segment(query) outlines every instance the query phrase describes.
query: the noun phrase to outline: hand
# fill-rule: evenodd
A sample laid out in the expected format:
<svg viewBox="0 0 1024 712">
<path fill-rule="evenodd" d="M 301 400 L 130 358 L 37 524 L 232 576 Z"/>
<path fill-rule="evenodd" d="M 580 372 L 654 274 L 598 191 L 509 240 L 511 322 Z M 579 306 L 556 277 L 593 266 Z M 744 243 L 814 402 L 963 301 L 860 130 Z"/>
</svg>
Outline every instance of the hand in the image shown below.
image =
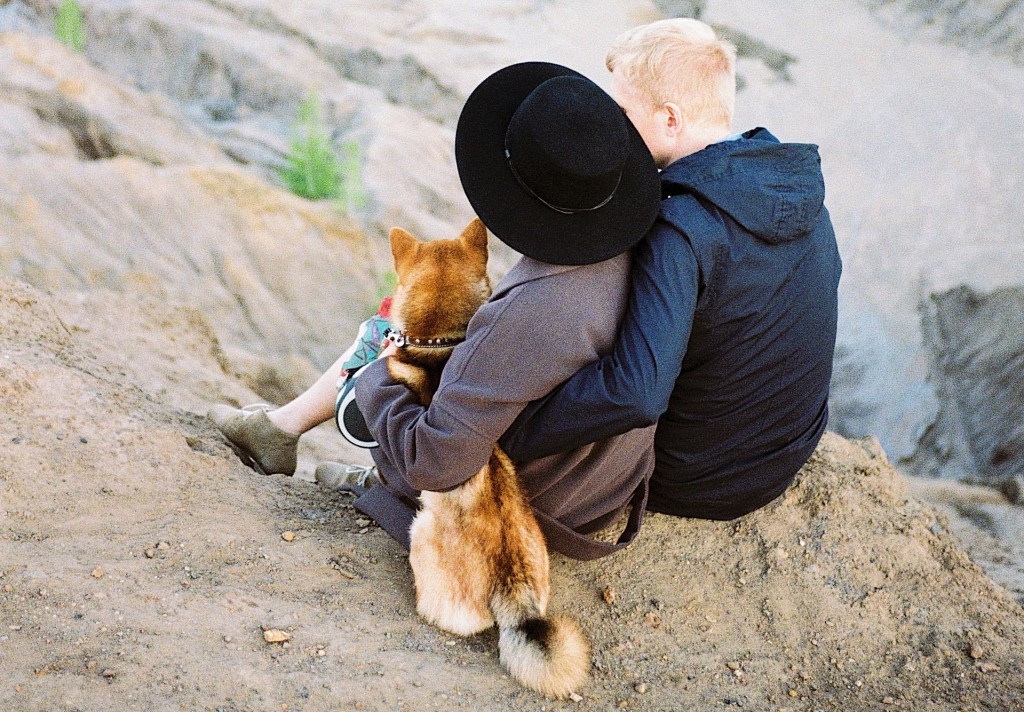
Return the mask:
<svg viewBox="0 0 1024 712">
<path fill-rule="evenodd" d="M 390 340 L 387 340 L 387 346 L 378 354 L 377 359 L 384 358 L 397 354 L 398 348 L 394 342 Z"/>
</svg>

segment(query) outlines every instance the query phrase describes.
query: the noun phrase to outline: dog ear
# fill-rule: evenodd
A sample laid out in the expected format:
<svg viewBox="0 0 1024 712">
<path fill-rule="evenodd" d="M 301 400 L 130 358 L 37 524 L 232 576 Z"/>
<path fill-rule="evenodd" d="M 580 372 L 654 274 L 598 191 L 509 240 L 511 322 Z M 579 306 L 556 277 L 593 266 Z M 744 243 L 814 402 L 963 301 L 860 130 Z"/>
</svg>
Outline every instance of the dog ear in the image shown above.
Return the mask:
<svg viewBox="0 0 1024 712">
<path fill-rule="evenodd" d="M 414 236 L 401 228 L 397 227 L 393 227 L 390 231 L 390 243 L 394 261 L 395 270 L 399 277 L 412 265 L 415 259 L 415 255 L 420 243 Z"/>
<path fill-rule="evenodd" d="M 483 222 L 476 216 L 467 226 L 460 235 L 460 240 L 469 254 L 477 260 L 482 272 L 486 272 L 486 267 L 488 256 L 488 246 L 487 229 Z"/>
</svg>

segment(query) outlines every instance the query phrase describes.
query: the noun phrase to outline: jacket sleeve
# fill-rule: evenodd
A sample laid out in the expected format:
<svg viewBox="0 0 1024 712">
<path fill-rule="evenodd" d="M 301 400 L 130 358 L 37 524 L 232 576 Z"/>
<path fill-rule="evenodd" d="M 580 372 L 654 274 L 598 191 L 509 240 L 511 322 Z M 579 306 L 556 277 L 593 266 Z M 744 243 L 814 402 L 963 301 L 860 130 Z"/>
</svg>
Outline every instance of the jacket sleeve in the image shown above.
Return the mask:
<svg viewBox="0 0 1024 712">
<path fill-rule="evenodd" d="M 384 359 L 366 366 L 356 385 L 356 399 L 384 459 L 394 467 L 394 473 L 415 490 L 439 491 L 454 488 L 471 477 L 486 463 L 496 442 L 528 403 L 543 396 L 595 357 L 586 314 L 600 298 L 600 284 L 587 286 L 582 302 L 552 309 L 552 293 L 526 284 L 514 288 L 500 299 L 486 303 L 474 317 L 465 342 L 456 348 L 445 368 L 440 385 L 429 407 L 423 407 L 411 391 L 390 376 Z M 544 315 L 546 329 L 536 329 L 538 316 Z"/>
<path fill-rule="evenodd" d="M 613 352 L 583 368 L 564 384 L 544 398 L 528 405 L 499 442 L 515 462 L 525 462 L 572 449 L 655 423 L 667 409 L 670 396 L 681 369 L 694 318 L 699 280 L 697 261 L 689 241 L 667 223 L 658 222 L 634 251 L 630 300 Z"/>
</svg>

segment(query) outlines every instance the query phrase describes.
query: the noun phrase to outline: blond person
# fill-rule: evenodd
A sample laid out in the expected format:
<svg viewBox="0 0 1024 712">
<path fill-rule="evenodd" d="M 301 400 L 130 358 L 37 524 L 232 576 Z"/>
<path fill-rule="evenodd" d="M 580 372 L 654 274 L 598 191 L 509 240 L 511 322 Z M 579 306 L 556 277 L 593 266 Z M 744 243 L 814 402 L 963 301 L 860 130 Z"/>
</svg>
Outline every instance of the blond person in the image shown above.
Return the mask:
<svg viewBox="0 0 1024 712">
<path fill-rule="evenodd" d="M 824 184 L 816 145 L 781 143 L 762 127 L 734 135 L 735 49 L 697 20 L 677 19 L 641 26 L 619 37 L 607 55 L 613 95 L 642 136 L 661 171 L 663 198 L 658 221 L 634 252 L 630 303 L 614 352 L 583 369 L 551 395 L 527 408 L 501 442 L 515 461 L 528 461 L 656 423 L 656 464 L 646 508 L 674 515 L 729 520 L 761 507 L 781 494 L 813 451 L 826 427 L 837 316 L 837 288 L 842 269 L 831 222 L 824 204 Z"/>
</svg>

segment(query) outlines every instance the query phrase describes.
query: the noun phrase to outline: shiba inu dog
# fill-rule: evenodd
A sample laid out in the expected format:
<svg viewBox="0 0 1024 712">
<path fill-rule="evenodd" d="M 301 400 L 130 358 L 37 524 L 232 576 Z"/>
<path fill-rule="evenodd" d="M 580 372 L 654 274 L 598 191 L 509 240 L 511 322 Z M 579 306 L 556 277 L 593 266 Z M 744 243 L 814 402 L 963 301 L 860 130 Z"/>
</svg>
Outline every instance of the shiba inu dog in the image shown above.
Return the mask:
<svg viewBox="0 0 1024 712">
<path fill-rule="evenodd" d="M 448 492 L 422 492 L 422 506 L 411 526 L 410 561 L 414 575 L 418 612 L 430 623 L 461 636 L 474 634 L 498 624 L 500 660 L 517 681 L 548 696 L 567 697 L 585 678 L 589 668 L 589 646 L 579 626 L 570 619 L 545 617 L 550 591 L 547 545 L 520 485 L 513 464 L 496 444 L 487 464 L 464 484 Z M 408 386 L 425 406 L 429 404 L 440 382 L 442 369 L 455 345 L 463 340 L 471 317 L 491 293 L 487 271 L 487 231 L 480 219 L 474 219 L 457 239 L 422 242 L 400 228 L 391 229 L 390 242 L 399 283 L 392 302 L 392 318 L 399 350 L 387 363 L 392 377 Z"/>
</svg>

